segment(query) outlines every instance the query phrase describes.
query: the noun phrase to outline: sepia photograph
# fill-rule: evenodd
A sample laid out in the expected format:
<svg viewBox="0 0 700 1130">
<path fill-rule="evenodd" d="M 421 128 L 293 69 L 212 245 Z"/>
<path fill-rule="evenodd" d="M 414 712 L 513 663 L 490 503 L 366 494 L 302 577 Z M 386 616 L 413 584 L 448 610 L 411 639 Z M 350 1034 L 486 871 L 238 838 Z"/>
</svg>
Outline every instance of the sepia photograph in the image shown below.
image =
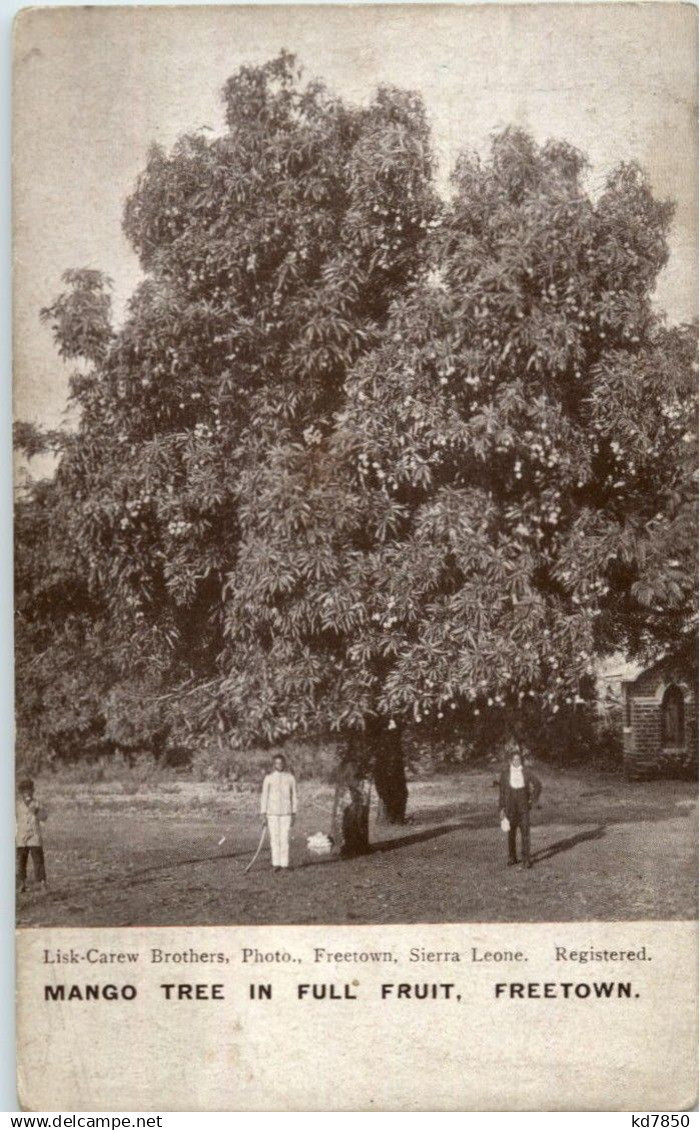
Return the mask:
<svg viewBox="0 0 700 1130">
<path fill-rule="evenodd" d="M 14 48 L 14 327 L 16 798 L 17 925 L 22 928 L 694 921 L 697 917 L 697 10 L 682 3 L 34 8 L 17 17 Z"/>
</svg>

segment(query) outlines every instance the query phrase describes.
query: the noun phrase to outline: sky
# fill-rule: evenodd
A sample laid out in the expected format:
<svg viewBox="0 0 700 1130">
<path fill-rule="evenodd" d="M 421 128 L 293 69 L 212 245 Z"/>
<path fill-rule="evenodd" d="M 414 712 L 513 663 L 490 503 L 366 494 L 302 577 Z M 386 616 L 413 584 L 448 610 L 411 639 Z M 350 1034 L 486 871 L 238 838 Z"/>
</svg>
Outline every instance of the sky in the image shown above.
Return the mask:
<svg viewBox="0 0 700 1130">
<path fill-rule="evenodd" d="M 308 77 L 321 78 L 334 92 L 358 104 L 369 100 L 378 84 L 387 83 L 420 91 L 429 112 L 442 187 L 461 149 L 486 150 L 491 133 L 511 123 L 529 129 L 538 141 L 562 137 L 588 153 L 593 191 L 603 183 L 606 173 L 622 160 L 636 159 L 648 170 L 656 194 L 677 201 L 669 264 L 660 280 L 656 300 L 673 322 L 695 316 L 697 297 L 696 10 L 688 4 L 670 3 L 425 5 L 161 7 L 24 9 L 14 27 L 14 415 L 48 426 L 59 426 L 65 412 L 68 370 L 57 358 L 49 328 L 39 323 L 39 310 L 61 291 L 61 273 L 69 267 L 99 267 L 113 278 L 117 317 L 140 276 L 137 261 L 121 231 L 122 208 L 154 141 L 170 147 L 179 135 L 206 125 L 218 132 L 224 126 L 220 94 L 224 82 L 241 64 L 262 63 L 285 47 L 296 53 Z"/>
</svg>

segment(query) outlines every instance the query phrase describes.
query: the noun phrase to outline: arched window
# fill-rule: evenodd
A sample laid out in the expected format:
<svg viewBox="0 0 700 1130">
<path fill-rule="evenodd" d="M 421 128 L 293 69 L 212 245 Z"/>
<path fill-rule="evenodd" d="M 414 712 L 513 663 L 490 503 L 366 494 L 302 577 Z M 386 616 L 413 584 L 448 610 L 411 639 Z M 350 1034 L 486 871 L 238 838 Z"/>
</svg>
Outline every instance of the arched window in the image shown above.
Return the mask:
<svg viewBox="0 0 700 1130">
<path fill-rule="evenodd" d="M 685 730 L 684 709 L 684 698 L 680 687 L 674 684 L 669 686 L 664 693 L 661 706 L 662 741 L 665 746 L 680 747 L 684 745 Z"/>
</svg>

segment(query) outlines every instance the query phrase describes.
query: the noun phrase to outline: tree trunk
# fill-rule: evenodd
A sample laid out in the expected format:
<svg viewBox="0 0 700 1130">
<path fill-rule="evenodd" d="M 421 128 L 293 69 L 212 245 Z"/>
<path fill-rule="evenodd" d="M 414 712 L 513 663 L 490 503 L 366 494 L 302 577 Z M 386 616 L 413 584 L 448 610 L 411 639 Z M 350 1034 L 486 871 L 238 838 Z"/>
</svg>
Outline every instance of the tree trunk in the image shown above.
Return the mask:
<svg viewBox="0 0 700 1130">
<path fill-rule="evenodd" d="M 394 824 L 403 824 L 405 820 L 408 795 L 401 735 L 401 729 L 388 730 L 385 723 L 375 723 L 368 727 L 367 740 L 372 744 L 373 764 L 373 777 L 380 803 L 379 821 Z"/>
</svg>

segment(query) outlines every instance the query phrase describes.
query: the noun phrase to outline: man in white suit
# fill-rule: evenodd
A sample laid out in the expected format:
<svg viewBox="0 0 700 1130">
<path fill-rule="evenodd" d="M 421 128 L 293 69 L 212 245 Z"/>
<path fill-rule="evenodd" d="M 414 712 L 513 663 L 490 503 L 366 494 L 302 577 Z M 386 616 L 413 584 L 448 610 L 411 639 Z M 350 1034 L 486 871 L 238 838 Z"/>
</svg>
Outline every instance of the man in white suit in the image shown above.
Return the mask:
<svg viewBox="0 0 700 1130">
<path fill-rule="evenodd" d="M 297 809 L 297 796 L 295 776 L 287 770 L 285 757 L 278 753 L 273 759 L 273 769 L 264 779 L 261 797 L 261 816 L 263 824 L 267 822 L 270 838 L 272 865 L 275 872 L 289 868 L 289 842 L 290 830 L 295 820 Z"/>
</svg>

